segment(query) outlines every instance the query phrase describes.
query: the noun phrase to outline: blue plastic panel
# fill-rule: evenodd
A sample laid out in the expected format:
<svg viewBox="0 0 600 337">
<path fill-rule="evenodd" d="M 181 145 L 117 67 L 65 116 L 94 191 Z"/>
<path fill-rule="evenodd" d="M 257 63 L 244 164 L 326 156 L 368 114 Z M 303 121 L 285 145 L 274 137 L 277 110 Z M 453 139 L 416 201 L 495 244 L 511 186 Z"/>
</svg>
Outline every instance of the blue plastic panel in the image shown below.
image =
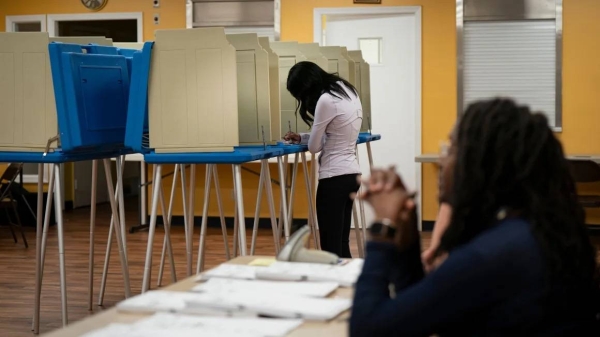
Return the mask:
<svg viewBox="0 0 600 337">
<path fill-rule="evenodd" d="M 125 57 L 117 54 L 117 48 L 101 46 L 86 46 L 52 43 L 49 47 L 55 94 L 57 105 L 57 115 L 62 151 L 116 151 L 123 148 L 125 131 L 129 90 L 129 79 L 127 63 Z"/>
<path fill-rule="evenodd" d="M 130 150 L 123 149 L 118 151 L 69 152 L 57 151 L 51 152 L 44 156 L 42 152 L 0 152 L 0 162 L 10 162 L 33 163 L 66 163 L 98 159 L 113 158 L 123 155 L 132 154 Z"/>
<path fill-rule="evenodd" d="M 283 144 L 278 144 L 276 145 L 267 145 L 267 149 L 278 149 L 282 151 L 282 155 L 286 155 L 300 153 L 309 151 L 308 150 L 308 146 L 306 145 Z M 242 148 L 263 149 L 263 145 L 245 145 L 236 148 Z"/>
<path fill-rule="evenodd" d="M 144 155 L 144 161 L 151 164 L 173 164 L 177 163 L 182 164 L 241 164 L 257 160 L 273 158 L 283 155 L 283 149 L 269 148 L 267 150 L 247 147 L 236 147 L 233 152 L 217 152 L 195 153 L 163 153 L 157 154 L 153 152 Z"/>
<path fill-rule="evenodd" d="M 371 134 L 367 132 L 363 132 L 365 133 L 360 133 L 357 142 L 357 144 L 362 144 L 368 142 L 376 141 L 381 139 L 381 135 L 379 134 Z"/>
<path fill-rule="evenodd" d="M 138 51 L 133 54 L 130 97 L 129 96 L 127 127 L 125 138 L 125 145 L 137 152 L 145 153 L 150 151 L 144 143 L 144 135 L 148 133 L 148 89 L 150 65 L 152 49 L 154 42 L 146 42 L 143 47 L 142 52 Z"/>
</svg>

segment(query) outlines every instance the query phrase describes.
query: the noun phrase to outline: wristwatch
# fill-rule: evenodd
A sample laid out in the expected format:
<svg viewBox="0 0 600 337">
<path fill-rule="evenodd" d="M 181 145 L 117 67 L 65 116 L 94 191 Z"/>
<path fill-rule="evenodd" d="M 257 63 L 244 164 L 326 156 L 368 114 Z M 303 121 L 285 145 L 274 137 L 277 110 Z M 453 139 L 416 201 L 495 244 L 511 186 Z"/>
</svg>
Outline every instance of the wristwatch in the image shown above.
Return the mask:
<svg viewBox="0 0 600 337">
<path fill-rule="evenodd" d="M 394 224 L 391 220 L 383 218 L 385 219 L 378 220 L 373 223 L 369 229 L 371 235 L 375 237 L 379 237 L 389 239 L 393 239 L 396 234 L 396 229 Z"/>
</svg>

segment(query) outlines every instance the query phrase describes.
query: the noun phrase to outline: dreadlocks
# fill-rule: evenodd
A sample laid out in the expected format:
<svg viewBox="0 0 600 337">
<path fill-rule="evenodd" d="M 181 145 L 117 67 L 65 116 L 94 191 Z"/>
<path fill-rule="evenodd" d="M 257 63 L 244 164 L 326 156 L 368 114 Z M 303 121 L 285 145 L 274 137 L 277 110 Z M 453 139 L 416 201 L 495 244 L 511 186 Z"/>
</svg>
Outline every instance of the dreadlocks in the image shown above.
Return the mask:
<svg viewBox="0 0 600 337">
<path fill-rule="evenodd" d="M 457 128 L 453 142 L 456 158 L 449 199 L 453 209 L 451 224 L 443 236 L 439 251 L 449 251 L 468 242 L 480 233 L 496 224 L 496 217 L 499 209 L 508 209 L 516 212 L 531 223 L 533 232 L 539 243 L 547 263 L 550 277 L 555 281 L 559 279 L 583 286 L 592 285 L 596 268 L 595 250 L 589 239 L 585 225 L 585 214 L 577 199 L 576 188 L 560 143 L 552 132 L 544 115 L 530 112 L 528 107 L 516 105 L 513 101 L 504 98 L 474 103 L 468 107 Z"/>
</svg>

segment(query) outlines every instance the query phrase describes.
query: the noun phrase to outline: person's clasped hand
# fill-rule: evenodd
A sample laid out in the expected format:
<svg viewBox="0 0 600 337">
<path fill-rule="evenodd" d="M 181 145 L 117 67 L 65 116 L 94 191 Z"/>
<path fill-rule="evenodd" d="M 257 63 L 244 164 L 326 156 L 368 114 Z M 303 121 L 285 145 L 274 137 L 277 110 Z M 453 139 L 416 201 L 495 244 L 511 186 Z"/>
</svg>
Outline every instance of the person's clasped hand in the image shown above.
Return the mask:
<svg viewBox="0 0 600 337">
<path fill-rule="evenodd" d="M 283 138 L 284 140 L 290 142 L 294 144 L 299 144 L 301 141 L 301 137 L 299 134 L 289 131 Z"/>
<path fill-rule="evenodd" d="M 395 166 L 387 169 L 372 169 L 370 177 L 362 182 L 365 187 L 359 197 L 369 203 L 372 207 L 378 220 L 387 219 L 391 221 L 396 230 L 396 236 L 393 242 L 401 249 L 408 249 L 418 238 L 418 232 L 416 220 L 416 206 L 414 200 L 414 193 L 409 193 L 406 188 L 400 177 L 395 171 Z"/>
</svg>

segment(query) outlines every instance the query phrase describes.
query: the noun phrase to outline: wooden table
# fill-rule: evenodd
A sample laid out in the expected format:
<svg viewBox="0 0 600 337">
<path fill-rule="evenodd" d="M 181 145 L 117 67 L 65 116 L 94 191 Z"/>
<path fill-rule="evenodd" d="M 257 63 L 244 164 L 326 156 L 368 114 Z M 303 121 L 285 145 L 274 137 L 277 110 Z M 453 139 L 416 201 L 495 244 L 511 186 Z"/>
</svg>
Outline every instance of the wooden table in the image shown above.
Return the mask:
<svg viewBox="0 0 600 337">
<path fill-rule="evenodd" d="M 113 323 L 131 323 L 151 315 L 145 314 L 135 314 L 118 312 L 116 308 L 112 308 L 72 324 L 65 328 L 43 335 L 45 337 L 78 337 L 84 334 L 101 328 Z M 320 322 L 306 321 L 297 329 L 287 336 L 294 337 L 311 337 L 348 336 L 348 326 L 347 321 L 349 317 L 349 312 L 345 312 L 330 322 Z M 160 289 L 166 290 L 179 291 L 187 291 L 197 284 L 195 281 L 196 276 L 192 276 L 174 284 L 168 286 Z M 267 258 L 269 257 L 247 256 L 243 256 L 232 260 L 226 263 L 237 264 L 248 264 L 258 258 Z M 351 298 L 353 294 L 353 290 L 346 288 L 338 288 L 335 293 L 330 296 L 334 297 Z M 199 337 L 203 333 L 199 330 Z"/>
</svg>

